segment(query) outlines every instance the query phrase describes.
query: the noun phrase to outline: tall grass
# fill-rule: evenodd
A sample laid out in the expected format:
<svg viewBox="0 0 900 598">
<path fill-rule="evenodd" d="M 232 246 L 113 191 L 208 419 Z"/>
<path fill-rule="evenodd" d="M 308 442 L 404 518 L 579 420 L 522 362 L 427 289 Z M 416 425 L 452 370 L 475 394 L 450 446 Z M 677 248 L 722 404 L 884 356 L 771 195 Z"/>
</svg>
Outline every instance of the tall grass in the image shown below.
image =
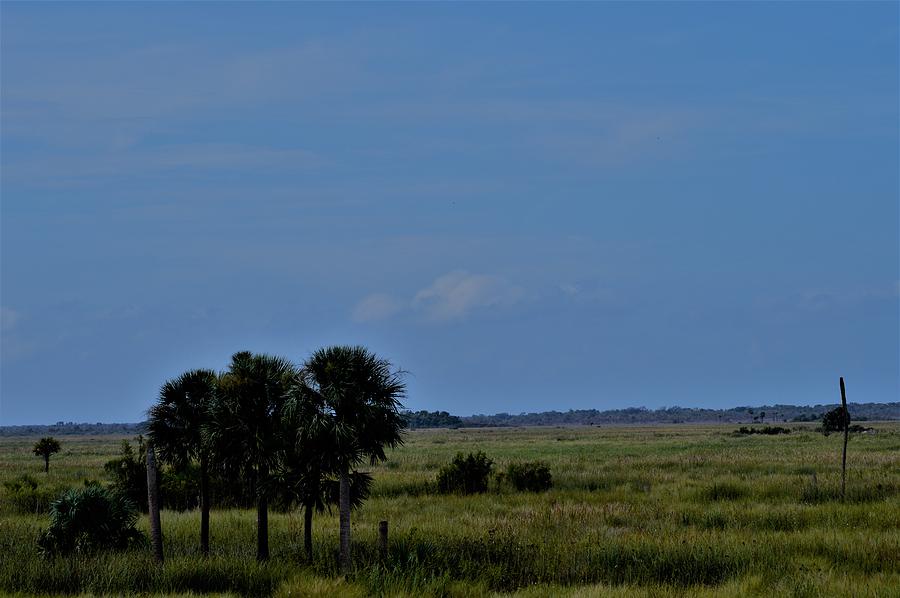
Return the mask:
<svg viewBox="0 0 900 598">
<path fill-rule="evenodd" d="M 157 568 L 144 550 L 45 560 L 37 555 L 35 540 L 47 517 L 17 513 L 5 502 L 0 509 L 0 590 L 20 594 L 226 593 L 255 596 L 361 595 L 460 596 L 504 595 L 521 596 L 694 596 L 772 595 L 897 596 L 900 585 L 900 425 L 878 425 L 879 434 L 851 440 L 847 502 L 841 502 L 835 492 L 840 481 L 840 440 L 801 429 L 789 435 L 733 437 L 730 428 L 709 426 L 428 431 L 411 433 L 405 448 L 394 451 L 388 464 L 372 468 L 375 479 L 372 497 L 354 518 L 354 573 L 346 579 L 337 576 L 337 514 L 317 516 L 314 525 L 314 562 L 303 563 L 301 512 L 273 513 L 270 517 L 271 562 L 255 563 L 255 512 L 239 510 L 214 510 L 211 519 L 211 557 L 205 560 L 199 554 L 199 514 L 163 512 L 166 564 Z M 555 488 L 543 493 L 520 493 L 495 483 L 484 496 L 435 495 L 434 482 L 438 469 L 460 451 L 484 450 L 502 468 L 513 461 L 540 460 L 550 464 Z M 0 482 L 28 472 L 44 486 L 81 484 L 84 477 L 102 478 L 102 463 L 118 450 L 118 439 L 80 439 L 66 441 L 48 479 L 40 470 L 40 458 L 24 458 L 30 439 L 0 439 Z M 389 558 L 381 563 L 376 546 L 377 521 L 390 520 Z"/>
</svg>

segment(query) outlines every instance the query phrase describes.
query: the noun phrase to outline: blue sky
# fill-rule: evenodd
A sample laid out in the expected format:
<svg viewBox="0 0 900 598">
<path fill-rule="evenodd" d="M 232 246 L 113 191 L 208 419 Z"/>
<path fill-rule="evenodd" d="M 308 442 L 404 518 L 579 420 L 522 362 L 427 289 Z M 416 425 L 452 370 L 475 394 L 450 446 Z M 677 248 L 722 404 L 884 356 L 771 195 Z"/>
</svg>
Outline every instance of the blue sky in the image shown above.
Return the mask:
<svg viewBox="0 0 900 598">
<path fill-rule="evenodd" d="M 900 396 L 900 222 L 898 84 L 898 3 L 586 4 L 20 4 L 2 3 L 2 224 L 0 423 L 140 420 L 163 381 L 193 367 L 223 368 L 233 352 L 246 349 L 303 359 L 325 343 L 363 343 L 410 372 L 408 407 L 466 414 L 560 409 L 834 402 L 842 374 L 852 401 L 890 401 Z"/>
</svg>

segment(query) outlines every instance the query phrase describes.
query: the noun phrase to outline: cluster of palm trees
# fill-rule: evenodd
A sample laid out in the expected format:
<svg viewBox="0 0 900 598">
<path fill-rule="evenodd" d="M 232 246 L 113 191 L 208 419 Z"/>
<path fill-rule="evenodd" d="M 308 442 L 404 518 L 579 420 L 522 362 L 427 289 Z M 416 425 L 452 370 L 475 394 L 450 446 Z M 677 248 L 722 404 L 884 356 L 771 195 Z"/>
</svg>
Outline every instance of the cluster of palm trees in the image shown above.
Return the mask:
<svg viewBox="0 0 900 598">
<path fill-rule="evenodd" d="M 174 466 L 198 463 L 200 475 L 200 550 L 205 556 L 209 550 L 210 472 L 244 481 L 252 490 L 257 506 L 257 560 L 268 559 L 268 505 L 273 496 L 288 496 L 305 510 L 304 545 L 307 558 L 312 561 L 312 512 L 323 510 L 330 485 L 337 480 L 340 521 L 340 566 L 346 572 L 350 566 L 350 516 L 352 485 L 365 486 L 371 479 L 355 470 L 363 462 L 375 463 L 386 459 L 385 449 L 400 446 L 406 422 L 400 411 L 405 393 L 402 372 L 393 369 L 390 363 L 361 346 L 336 346 L 319 349 L 300 367 L 281 357 L 247 352 L 234 353 L 227 371 L 191 370 L 162 385 L 158 401 L 149 411 L 149 437 L 161 460 Z"/>
</svg>

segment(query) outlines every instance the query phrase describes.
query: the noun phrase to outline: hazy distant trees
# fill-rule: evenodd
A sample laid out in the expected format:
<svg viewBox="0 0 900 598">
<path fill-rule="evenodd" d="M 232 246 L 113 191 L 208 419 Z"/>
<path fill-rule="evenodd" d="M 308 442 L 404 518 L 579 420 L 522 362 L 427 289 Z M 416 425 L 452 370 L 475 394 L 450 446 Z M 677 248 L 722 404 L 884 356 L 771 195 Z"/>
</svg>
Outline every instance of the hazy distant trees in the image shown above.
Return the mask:
<svg viewBox="0 0 900 598">
<path fill-rule="evenodd" d="M 428 428 L 449 428 L 453 429 L 462 427 L 464 421 L 458 416 L 452 415 L 445 411 L 437 411 L 431 412 L 423 410 L 415 412 L 407 411 L 402 414 L 407 422 L 409 428 L 413 429 Z"/>
<path fill-rule="evenodd" d="M 37 456 L 43 457 L 45 462 L 45 473 L 49 473 L 49 464 L 50 456 L 59 452 L 61 449 L 60 443 L 53 437 L 43 437 L 33 446 L 33 453 Z"/>
</svg>

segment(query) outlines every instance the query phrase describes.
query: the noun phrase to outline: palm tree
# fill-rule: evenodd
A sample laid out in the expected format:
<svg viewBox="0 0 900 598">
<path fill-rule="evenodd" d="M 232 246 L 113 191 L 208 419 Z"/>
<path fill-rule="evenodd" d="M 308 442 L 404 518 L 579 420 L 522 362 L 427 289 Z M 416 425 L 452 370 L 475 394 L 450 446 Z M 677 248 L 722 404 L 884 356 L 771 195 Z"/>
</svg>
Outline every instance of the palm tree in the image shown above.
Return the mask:
<svg viewBox="0 0 900 598">
<path fill-rule="evenodd" d="M 386 459 L 385 447 L 398 447 L 403 441 L 402 432 L 407 422 L 400 412 L 401 401 L 405 396 L 405 386 L 402 380 L 402 372 L 393 370 L 390 363 L 361 346 L 335 346 L 317 350 L 306 363 L 301 374 L 301 383 L 308 407 L 302 425 L 301 437 L 318 439 L 327 438 L 332 460 L 339 479 L 340 563 L 343 572 L 348 573 L 351 565 L 350 549 L 351 470 L 366 460 L 373 464 Z"/>
<path fill-rule="evenodd" d="M 314 430 L 304 424 L 312 415 L 309 407 L 315 407 L 305 400 L 303 385 L 296 385 L 291 390 L 291 397 L 285 409 L 286 439 L 283 454 L 276 473 L 277 485 L 285 504 L 298 504 L 304 509 L 304 551 L 308 562 L 313 563 L 312 526 L 314 513 L 328 510 L 339 503 L 338 465 L 333 455 L 329 435 L 320 430 Z M 352 472 L 350 480 L 350 510 L 357 509 L 368 498 L 373 478 L 368 473 Z"/>
<path fill-rule="evenodd" d="M 45 473 L 49 473 L 49 464 L 50 456 L 61 451 L 60 443 L 54 437 L 43 437 L 33 446 L 33 453 L 37 456 L 43 457 L 45 462 Z"/>
<path fill-rule="evenodd" d="M 193 461 L 199 461 L 201 522 L 200 537 L 201 552 L 205 557 L 209 552 L 209 530 L 210 492 L 209 487 L 210 447 L 203 434 L 203 430 L 208 424 L 210 408 L 215 398 L 218 379 L 217 373 L 211 370 L 199 369 L 186 372 L 177 378 L 166 382 L 161 388 L 158 401 L 148 412 L 148 427 L 151 440 L 162 461 L 178 466 L 185 465 Z"/>
<path fill-rule="evenodd" d="M 240 352 L 233 355 L 229 370 L 219 378 L 219 391 L 210 411 L 210 420 L 205 432 L 215 453 L 225 466 L 239 472 L 248 479 L 255 493 L 257 504 L 257 559 L 261 561 L 269 558 L 268 535 L 268 500 L 274 489 L 274 479 L 283 450 L 285 432 L 282 415 L 289 388 L 296 382 L 296 367 L 286 359 L 262 354 Z"/>
</svg>

